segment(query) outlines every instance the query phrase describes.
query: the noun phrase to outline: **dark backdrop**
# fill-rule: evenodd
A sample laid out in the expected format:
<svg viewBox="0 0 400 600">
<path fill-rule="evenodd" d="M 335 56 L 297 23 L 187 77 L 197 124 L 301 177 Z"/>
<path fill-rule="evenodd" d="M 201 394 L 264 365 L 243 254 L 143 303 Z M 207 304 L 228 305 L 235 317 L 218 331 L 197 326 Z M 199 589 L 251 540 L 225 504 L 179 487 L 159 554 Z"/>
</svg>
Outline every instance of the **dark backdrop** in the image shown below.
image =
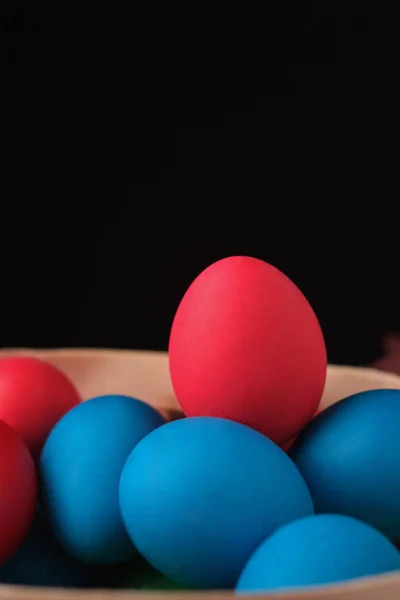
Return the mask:
<svg viewBox="0 0 400 600">
<path fill-rule="evenodd" d="M 166 349 L 171 321 L 178 302 L 191 280 L 209 263 L 226 255 L 242 253 L 262 257 L 286 272 L 308 296 L 322 322 L 331 362 L 367 363 L 379 354 L 382 333 L 400 326 L 397 229 L 395 211 L 398 200 L 398 116 L 396 20 L 389 2 L 230 2 L 215 0 L 154 0 L 132 3 L 27 3 L 15 0 L 4 20 L 5 66 L 3 96 L 9 134 L 4 138 L 0 257 L 1 346 L 53 346 L 76 345 Z"/>
</svg>

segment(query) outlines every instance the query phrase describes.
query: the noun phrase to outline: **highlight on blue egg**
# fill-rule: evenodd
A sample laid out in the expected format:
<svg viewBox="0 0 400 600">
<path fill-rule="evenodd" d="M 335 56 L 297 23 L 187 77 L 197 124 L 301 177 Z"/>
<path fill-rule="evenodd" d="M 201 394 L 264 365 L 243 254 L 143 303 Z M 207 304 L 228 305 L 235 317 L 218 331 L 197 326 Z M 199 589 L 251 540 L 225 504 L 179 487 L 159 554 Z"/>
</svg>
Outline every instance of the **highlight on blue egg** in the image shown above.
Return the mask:
<svg viewBox="0 0 400 600">
<path fill-rule="evenodd" d="M 379 575 L 400 569 L 400 553 L 391 542 L 379 532 L 370 526 L 351 517 L 327 514 L 310 516 L 292 522 L 280 528 L 260 545 L 244 567 L 236 586 L 237 594 L 291 590 L 298 588 L 337 583 L 362 577 Z"/>
<path fill-rule="evenodd" d="M 129 559 L 137 553 L 127 533 L 120 513 L 118 493 L 121 473 L 126 460 L 136 445 L 149 433 L 167 421 L 156 409 L 137 399 L 119 395 L 107 395 L 91 399 L 73 408 L 54 427 L 45 444 L 40 458 L 39 471 L 41 500 L 55 534 L 67 551 L 81 561 L 99 565 L 115 564 Z"/>
<path fill-rule="evenodd" d="M 189 589 L 233 588 L 245 563 L 260 543 L 278 527 L 296 518 L 313 514 L 313 505 L 307 486 L 295 465 L 282 450 L 265 436 L 246 426 L 226 419 L 210 417 L 195 417 L 171 422 L 152 432 L 137 445 L 126 462 L 120 481 L 120 506 L 125 525 L 133 543 L 150 564 L 165 576 Z"/>
<path fill-rule="evenodd" d="M 400 539 L 400 390 L 381 389 L 355 394 L 331 406 L 314 418 L 298 437 L 289 453 L 306 481 L 312 496 L 316 513 L 337 513 L 352 516 L 368 523 L 393 540 Z"/>
<path fill-rule="evenodd" d="M 72 588 L 84 588 L 96 586 L 97 574 L 92 568 L 76 560 L 65 552 L 55 538 L 42 515 L 38 513 L 35 518 L 28 534 L 15 554 L 4 564 L 0 566 L 0 582 L 4 584 L 31 586 Z"/>
</svg>

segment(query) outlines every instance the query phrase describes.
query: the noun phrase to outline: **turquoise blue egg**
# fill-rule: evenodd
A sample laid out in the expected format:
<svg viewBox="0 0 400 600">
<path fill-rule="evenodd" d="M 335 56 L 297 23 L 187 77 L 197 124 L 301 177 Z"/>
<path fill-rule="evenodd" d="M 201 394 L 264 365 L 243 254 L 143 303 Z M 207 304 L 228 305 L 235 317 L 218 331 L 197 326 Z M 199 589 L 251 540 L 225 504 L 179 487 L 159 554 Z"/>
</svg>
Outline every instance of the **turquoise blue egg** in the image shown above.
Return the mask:
<svg viewBox="0 0 400 600">
<path fill-rule="evenodd" d="M 56 425 L 50 434 L 42 451 L 39 468 L 41 500 L 55 534 L 67 551 L 81 561 L 99 565 L 116 564 L 130 559 L 136 551 L 126 531 L 120 512 L 118 494 L 120 476 L 126 460 L 135 446 L 149 433 L 166 422 L 163 416 L 150 406 L 134 398 L 108 395 L 92 399 L 77 406 L 67 413 Z"/>
<path fill-rule="evenodd" d="M 375 390 L 360 393 L 349 397 L 330 407 L 318 415 L 300 435 L 289 453 L 298 467 L 309 487 L 317 513 L 337 513 L 352 516 L 372 525 L 394 541 L 400 537 L 400 390 Z"/>
<path fill-rule="evenodd" d="M 97 582 L 97 576 L 95 571 L 87 565 L 79 562 L 65 552 L 55 538 L 47 525 L 41 517 L 37 515 L 27 536 L 13 557 L 0 567 L 0 582 L 6 584 L 30 586 L 76 588 L 83 588 L 95 586 Z"/>
<path fill-rule="evenodd" d="M 187 588 L 233 588 L 245 563 L 260 543 L 278 527 L 294 519 L 313 513 L 313 506 L 307 486 L 295 465 L 281 449 L 266 437 L 252 429 L 236 422 L 212 417 L 196 417 L 171 422 L 154 431 L 139 443 L 131 454 L 123 470 L 120 486 L 120 505 L 125 525 L 134 545 L 153 567 L 170 579 Z"/>
<path fill-rule="evenodd" d="M 269 592 L 336 583 L 367 576 L 377 575 L 400 569 L 400 553 L 389 540 L 371 526 L 353 518 L 340 515 L 317 515 L 297 520 L 282 527 L 260 545 L 245 566 L 236 586 L 237 593 Z"/>
</svg>

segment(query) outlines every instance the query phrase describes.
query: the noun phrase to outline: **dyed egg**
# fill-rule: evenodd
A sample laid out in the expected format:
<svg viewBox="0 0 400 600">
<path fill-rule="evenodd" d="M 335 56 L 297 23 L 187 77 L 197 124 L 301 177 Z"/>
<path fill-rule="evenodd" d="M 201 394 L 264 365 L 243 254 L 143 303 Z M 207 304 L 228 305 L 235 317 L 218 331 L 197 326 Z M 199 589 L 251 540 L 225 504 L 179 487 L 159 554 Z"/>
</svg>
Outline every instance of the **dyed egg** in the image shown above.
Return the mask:
<svg viewBox="0 0 400 600">
<path fill-rule="evenodd" d="M 15 585 L 21 585 L 82 588 L 95 585 L 96 581 L 95 573 L 90 570 L 86 565 L 77 561 L 62 549 L 41 517 L 37 515 L 28 534 L 15 554 L 0 569 L 0 582 Z"/>
<path fill-rule="evenodd" d="M 49 435 L 42 452 L 40 462 L 40 476 L 43 505 L 56 535 L 66 550 L 78 559 L 93 564 L 114 564 L 127 560 L 135 554 L 135 550 L 126 532 L 120 513 L 118 495 L 120 477 L 124 463 L 135 446 L 143 437 L 167 421 L 156 410 L 139 400 L 130 397 L 110 395 L 94 398 L 75 407 L 60 420 Z"/>
<path fill-rule="evenodd" d="M 262 540 L 282 524 L 299 517 L 313 513 L 312 501 L 305 483 L 291 459 L 269 439 L 244 425 L 228 420 L 210 417 L 199 417 L 173 421 L 154 431 L 138 444 L 126 462 L 120 481 L 120 507 L 127 530 L 138 551 L 163 575 L 188 588 L 233 588 L 244 564 Z"/>
<path fill-rule="evenodd" d="M 0 565 L 7 561 L 15 552 L 28 532 L 35 512 L 37 497 L 37 482 L 35 468 L 31 455 L 18 434 L 4 422 L 0 420 L 0 548 Z"/>
<path fill-rule="evenodd" d="M 316 513 L 337 513 L 352 516 L 368 523 L 376 528 L 393 540 L 400 538 L 400 438 L 399 434 L 400 414 L 400 390 L 375 390 L 360 393 L 349 397 L 329 407 L 319 414 L 299 436 L 290 450 L 290 454 L 307 483 L 313 499 Z"/>
<path fill-rule="evenodd" d="M 324 389 L 327 367 L 327 358 L 324 340 L 319 323 L 308 301 L 294 283 L 278 270 L 262 260 L 243 256 L 235 256 L 218 261 L 201 273 L 189 287 L 179 305 L 172 325 L 169 344 L 169 364 L 172 383 L 180 405 L 187 416 L 215 416 L 237 421 L 260 431 L 280 445 L 295 436 L 313 416 L 319 404 Z"/>
<path fill-rule="evenodd" d="M 387 538 L 370 526 L 353 518 L 339 515 L 316 515 L 297 520 L 282 527 L 260 545 L 246 565 L 237 583 L 236 591 L 240 593 L 266 592 L 336 583 L 360 577 L 377 575 L 400 569 L 400 553 Z"/>
<path fill-rule="evenodd" d="M 34 457 L 38 456 L 47 436 L 55 424 L 63 415 L 80 401 L 79 395 L 71 381 L 62 372 L 52 365 L 38 359 L 29 357 L 12 357 L 0 360 L 0 417 L 20 434 Z"/>
</svg>

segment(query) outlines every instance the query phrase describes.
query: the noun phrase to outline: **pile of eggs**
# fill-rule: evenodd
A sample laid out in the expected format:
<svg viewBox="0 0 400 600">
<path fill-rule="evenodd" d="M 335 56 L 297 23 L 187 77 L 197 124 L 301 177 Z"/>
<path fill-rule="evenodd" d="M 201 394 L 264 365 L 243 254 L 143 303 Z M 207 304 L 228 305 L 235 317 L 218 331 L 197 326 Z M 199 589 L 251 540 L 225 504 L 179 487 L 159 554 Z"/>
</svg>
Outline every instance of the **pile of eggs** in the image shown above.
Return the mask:
<svg viewBox="0 0 400 600">
<path fill-rule="evenodd" d="M 354 395 L 318 412 L 327 372 L 327 356 L 321 327 L 306 297 L 283 273 L 263 261 L 248 257 L 230 257 L 212 264 L 195 279 L 180 302 L 171 329 L 169 348 L 170 375 L 184 418 L 170 421 L 142 399 L 110 394 L 82 401 L 70 380 L 54 366 L 30 357 L 4 358 L 0 363 L 0 583 L 73 587 L 119 587 L 143 589 L 234 589 L 237 594 L 309 587 L 400 570 L 400 553 L 395 546 L 400 537 L 400 390 L 375 390 Z"/>
</svg>

